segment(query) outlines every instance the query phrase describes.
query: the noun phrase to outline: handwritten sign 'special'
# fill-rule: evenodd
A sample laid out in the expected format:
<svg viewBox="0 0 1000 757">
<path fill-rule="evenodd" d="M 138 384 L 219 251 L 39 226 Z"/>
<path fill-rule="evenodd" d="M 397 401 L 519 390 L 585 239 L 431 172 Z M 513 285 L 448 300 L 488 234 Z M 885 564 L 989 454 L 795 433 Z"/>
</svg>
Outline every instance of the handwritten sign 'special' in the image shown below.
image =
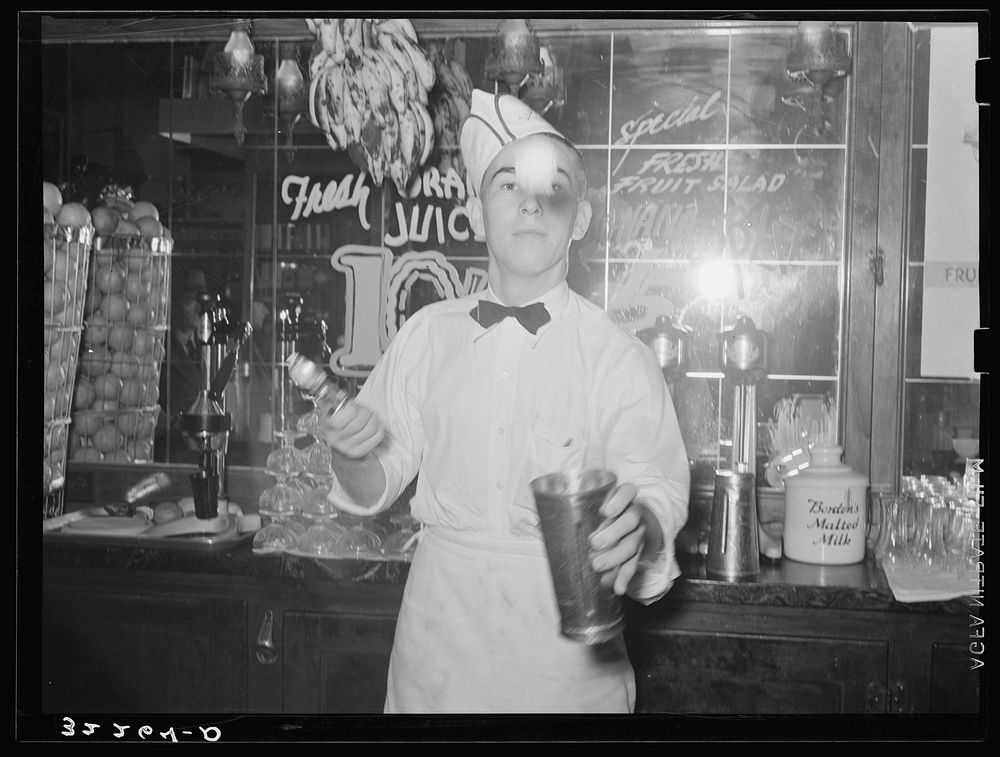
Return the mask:
<svg viewBox="0 0 1000 757">
<path fill-rule="evenodd" d="M 667 111 L 654 112 L 652 108 L 638 118 L 627 120 L 620 128 L 619 137 L 614 144 L 633 146 L 642 136 L 655 136 L 675 128 L 700 121 L 707 121 L 724 112 L 721 106 L 722 90 L 717 90 L 706 98 L 695 94 L 686 105 Z"/>
</svg>

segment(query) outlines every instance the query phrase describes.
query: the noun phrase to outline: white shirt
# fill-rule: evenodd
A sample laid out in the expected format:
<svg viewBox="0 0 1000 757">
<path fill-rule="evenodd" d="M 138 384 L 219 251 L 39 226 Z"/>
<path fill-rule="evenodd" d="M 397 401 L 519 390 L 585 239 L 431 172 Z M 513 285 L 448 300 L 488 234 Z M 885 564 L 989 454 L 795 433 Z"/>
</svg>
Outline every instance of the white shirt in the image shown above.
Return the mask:
<svg viewBox="0 0 1000 757">
<path fill-rule="evenodd" d="M 674 556 L 674 539 L 686 521 L 690 481 L 688 462 L 671 398 L 659 367 L 647 346 L 614 324 L 601 309 L 575 293 L 563 282 L 540 298 L 552 318 L 533 336 L 511 317 L 485 330 L 468 314 L 481 297 L 497 300 L 491 291 L 433 303 L 420 309 L 402 326 L 356 398 L 374 411 L 388 428 L 388 438 L 375 452 L 386 474 L 387 490 L 371 508 L 354 505 L 342 490 L 330 497 L 346 511 L 371 515 L 390 506 L 419 472 L 416 490 L 410 504 L 411 514 L 422 523 L 510 538 L 541 539 L 529 481 L 547 473 L 581 467 L 604 467 L 637 487 L 639 497 L 655 511 L 663 530 L 665 548 L 657 560 L 645 565 L 628 589 L 633 598 L 649 603 L 663 595 L 680 572 Z"/>
</svg>

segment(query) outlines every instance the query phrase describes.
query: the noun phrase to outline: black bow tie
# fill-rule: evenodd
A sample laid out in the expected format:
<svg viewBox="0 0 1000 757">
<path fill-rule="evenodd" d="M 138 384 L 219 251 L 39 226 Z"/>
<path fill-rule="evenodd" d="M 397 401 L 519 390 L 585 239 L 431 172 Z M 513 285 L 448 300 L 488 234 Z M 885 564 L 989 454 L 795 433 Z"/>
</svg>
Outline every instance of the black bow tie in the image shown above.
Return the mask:
<svg viewBox="0 0 1000 757">
<path fill-rule="evenodd" d="M 538 302 L 522 307 L 509 307 L 486 300 L 480 300 L 477 306 L 470 311 L 471 317 L 484 327 L 488 328 L 509 316 L 516 318 L 526 330 L 532 334 L 536 334 L 538 329 L 550 320 L 550 316 L 544 305 Z"/>
</svg>

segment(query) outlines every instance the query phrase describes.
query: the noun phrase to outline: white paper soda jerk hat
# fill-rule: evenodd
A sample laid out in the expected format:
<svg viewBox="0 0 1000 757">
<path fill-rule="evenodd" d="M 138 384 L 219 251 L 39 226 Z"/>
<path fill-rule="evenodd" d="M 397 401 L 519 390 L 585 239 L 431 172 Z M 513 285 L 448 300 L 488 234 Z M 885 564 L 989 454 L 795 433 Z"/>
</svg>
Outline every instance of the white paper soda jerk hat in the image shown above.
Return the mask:
<svg viewBox="0 0 1000 757">
<path fill-rule="evenodd" d="M 572 147 L 565 137 L 527 104 L 510 94 L 493 94 L 475 88 L 472 93 L 470 115 L 463 124 L 460 140 L 461 149 L 467 172 L 467 183 L 472 196 L 479 195 L 485 171 L 497 154 L 507 145 L 516 140 L 536 134 L 550 134 Z M 543 146 L 536 152 L 517 162 L 515 169 L 519 181 L 542 191 L 551 191 L 551 183 L 554 176 L 555 159 L 554 144 L 547 149 Z"/>
</svg>

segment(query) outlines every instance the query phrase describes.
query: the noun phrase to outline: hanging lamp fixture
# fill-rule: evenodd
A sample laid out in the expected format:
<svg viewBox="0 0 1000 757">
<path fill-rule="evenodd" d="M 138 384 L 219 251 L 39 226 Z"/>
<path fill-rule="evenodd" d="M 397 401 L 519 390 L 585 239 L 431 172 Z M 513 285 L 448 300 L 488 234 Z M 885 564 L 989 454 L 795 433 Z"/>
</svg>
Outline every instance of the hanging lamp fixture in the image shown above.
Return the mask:
<svg viewBox="0 0 1000 757">
<path fill-rule="evenodd" d="M 786 66 L 789 75 L 792 79 L 805 81 L 821 96 L 831 79 L 844 77 L 850 72 L 851 64 L 848 35 L 831 23 L 819 21 L 803 21 L 798 24 L 796 31 L 790 42 Z"/>
<path fill-rule="evenodd" d="M 243 107 L 247 100 L 254 94 L 264 95 L 268 90 L 264 67 L 264 56 L 256 54 L 250 37 L 251 31 L 251 19 L 236 19 L 224 51 L 216 54 L 213 59 L 213 68 L 209 88 L 211 93 L 223 93 L 233 102 L 235 111 L 235 124 L 233 133 L 238 143 L 243 145 L 246 132 L 243 120 Z"/>
<path fill-rule="evenodd" d="M 530 75 L 543 73 L 543 66 L 540 56 L 540 44 L 539 39 L 525 19 L 508 19 L 500 23 L 494 36 L 490 39 L 487 58 L 485 64 L 485 73 L 487 78 L 495 81 L 497 91 L 502 83 L 506 91 L 516 97 Z"/>
<path fill-rule="evenodd" d="M 824 113 L 824 107 L 834 99 L 828 91 L 833 81 L 847 76 L 851 69 L 851 58 L 848 35 L 833 24 L 821 21 L 803 21 L 798 24 L 795 33 L 790 40 L 786 64 L 787 88 L 782 97 L 784 104 L 800 108 L 808 117 L 807 127 L 817 136 L 825 132 L 829 125 Z"/>
<path fill-rule="evenodd" d="M 523 88 L 521 99 L 533 108 L 539 114 L 544 115 L 550 110 L 557 110 L 564 105 L 566 96 L 562 68 L 558 66 L 554 56 L 546 45 L 541 45 L 539 51 L 540 59 L 543 65 L 543 71 L 538 74 L 529 74 Z"/>
<path fill-rule="evenodd" d="M 277 103 L 277 115 L 281 130 L 285 137 L 286 155 L 289 162 L 294 160 L 293 130 L 307 108 L 307 83 L 299 65 L 300 53 L 298 45 L 294 43 L 288 43 L 282 49 L 282 57 L 274 78 L 274 87 Z M 273 103 L 271 101 L 269 111 L 273 117 Z"/>
</svg>

